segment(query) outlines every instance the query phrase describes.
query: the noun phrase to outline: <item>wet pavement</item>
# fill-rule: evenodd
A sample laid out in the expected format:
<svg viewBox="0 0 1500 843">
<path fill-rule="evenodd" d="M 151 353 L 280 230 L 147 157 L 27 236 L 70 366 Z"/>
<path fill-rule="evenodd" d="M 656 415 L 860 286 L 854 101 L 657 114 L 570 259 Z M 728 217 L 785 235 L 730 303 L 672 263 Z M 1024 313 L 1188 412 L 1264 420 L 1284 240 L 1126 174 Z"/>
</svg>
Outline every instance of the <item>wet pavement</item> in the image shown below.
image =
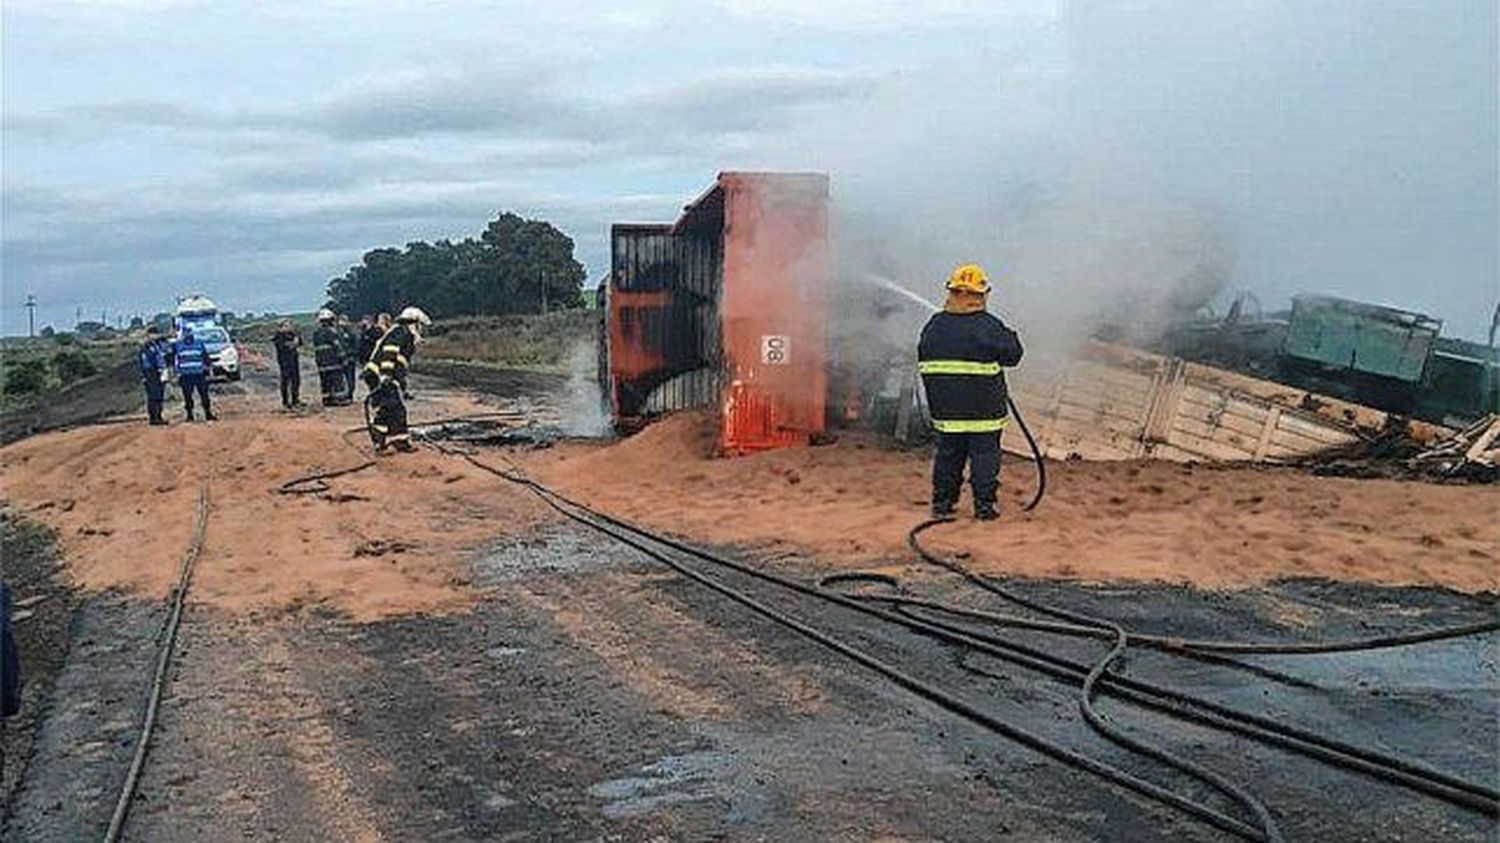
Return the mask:
<svg viewBox="0 0 1500 843">
<path fill-rule="evenodd" d="M 179 662 L 127 836 L 129 840 L 274 839 L 504 840 L 803 839 L 1222 839 L 1222 833 L 1011 743 L 923 702 L 857 666 L 583 528 L 554 526 L 526 539 L 498 543 L 472 560 L 484 601 L 470 614 L 361 624 L 309 611 L 238 618 L 196 608 L 185 622 Z M 1287 679 L 1145 651 L 1128 655 L 1124 672 L 1490 782 L 1496 767 L 1497 640 L 1494 635 L 1393 651 L 1321 656 L 1245 657 Z M 130 746 L 120 723 L 139 714 L 130 684 L 149 661 L 151 612 L 107 596 L 83 600 L 66 664 L 5 840 L 70 840 L 98 836 Z M 1226 595 L 1158 587 L 1092 587 L 1026 581 L 1025 593 L 1156 631 L 1199 637 L 1333 640 L 1483 617 L 1492 604 L 1451 592 L 1298 582 Z M 1485 840 L 1495 834 L 1495 822 L 1371 779 L 1103 698 L 1099 707 L 1134 732 L 1212 766 L 1261 795 L 1292 840 Z M 1075 689 L 1010 664 L 972 655 L 855 614 L 760 588 L 764 599 L 953 692 L 998 716 L 1231 810 L 1199 786 L 1100 740 L 1078 719 Z M 913 568 L 912 587 L 932 596 L 1002 609 L 966 584 Z M 1097 658 L 1101 643 L 1015 632 L 1014 636 L 1076 659 Z M 779 571 L 812 576 L 794 560 L 782 560 Z M 95 630 L 118 628 L 106 647 Z"/>
</svg>

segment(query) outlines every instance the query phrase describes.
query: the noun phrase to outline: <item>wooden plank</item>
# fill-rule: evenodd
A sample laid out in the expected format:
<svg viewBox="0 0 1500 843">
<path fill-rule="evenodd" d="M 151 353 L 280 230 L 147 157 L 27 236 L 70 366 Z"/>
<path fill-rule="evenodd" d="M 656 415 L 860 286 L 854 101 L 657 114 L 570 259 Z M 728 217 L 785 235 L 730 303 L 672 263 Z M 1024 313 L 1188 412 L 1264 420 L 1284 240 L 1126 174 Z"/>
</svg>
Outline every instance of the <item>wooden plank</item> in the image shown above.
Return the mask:
<svg viewBox="0 0 1500 843">
<path fill-rule="evenodd" d="M 1166 444 L 1196 454 L 1204 458 L 1222 460 L 1243 461 L 1251 458 L 1253 452 L 1246 448 L 1239 448 L 1212 440 L 1196 436 L 1180 429 L 1174 428 L 1171 432 Z"/>
<path fill-rule="evenodd" d="M 1258 433 L 1254 435 L 1237 432 L 1221 426 L 1213 426 L 1195 419 L 1180 417 L 1172 427 L 1172 431 L 1180 431 L 1198 438 L 1245 450 L 1248 454 L 1252 454 L 1259 437 Z"/>
<path fill-rule="evenodd" d="M 1258 437 L 1253 456 L 1258 460 L 1264 458 L 1267 454 L 1274 434 L 1278 428 L 1278 423 L 1282 413 L 1281 408 L 1273 406 L 1267 413 L 1261 433 Z"/>
<path fill-rule="evenodd" d="M 1194 408 L 1190 413 L 1184 404 L 1178 415 L 1178 419 L 1187 419 L 1210 428 L 1221 428 L 1233 434 L 1258 439 L 1265 426 L 1265 418 L 1268 411 L 1264 411 L 1254 417 L 1232 412 L 1212 413 L 1203 412 L 1201 408 Z"/>
<path fill-rule="evenodd" d="M 1324 441 L 1341 441 L 1351 433 L 1346 428 L 1318 420 L 1314 420 L 1301 416 L 1294 412 L 1288 412 L 1283 414 L 1279 427 L 1283 430 L 1293 432 L 1304 437 Z"/>
</svg>

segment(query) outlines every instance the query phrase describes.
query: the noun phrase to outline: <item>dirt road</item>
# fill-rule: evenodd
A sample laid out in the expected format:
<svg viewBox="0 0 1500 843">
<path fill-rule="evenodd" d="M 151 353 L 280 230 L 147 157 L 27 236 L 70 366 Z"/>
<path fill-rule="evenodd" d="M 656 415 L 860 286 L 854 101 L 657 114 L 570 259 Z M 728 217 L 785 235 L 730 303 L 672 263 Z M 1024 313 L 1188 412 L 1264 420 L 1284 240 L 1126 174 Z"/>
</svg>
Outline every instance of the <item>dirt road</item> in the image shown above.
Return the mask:
<svg viewBox="0 0 1500 843">
<path fill-rule="evenodd" d="M 129 840 L 936 839 L 1221 839 L 1221 833 L 957 718 L 586 529 L 561 521 L 523 491 L 435 451 L 383 461 L 312 496 L 277 495 L 274 487 L 297 474 L 361 462 L 357 408 L 281 414 L 262 375 L 224 394 L 217 425 L 79 429 L 0 448 L 6 499 L 15 510 L 58 528 L 66 566 L 38 568 L 30 588 L 69 595 L 67 633 L 59 636 L 36 731 L 35 752 L 7 809 L 4 840 L 73 840 L 99 837 L 130 755 L 162 604 L 191 527 L 192 500 L 206 477 L 215 503 L 160 727 L 126 834 Z M 1116 569 L 1086 534 L 1069 549 L 1082 568 L 1028 572 L 1114 581 L 1105 587 L 1018 579 L 1027 593 L 1180 636 L 1333 640 L 1492 616 L 1484 579 L 1429 587 L 1466 572 L 1494 528 L 1480 519 L 1469 537 L 1425 512 L 1404 523 L 1380 485 L 1372 499 L 1330 518 L 1366 519 L 1376 539 L 1398 542 L 1424 518 L 1440 543 L 1408 542 L 1421 552 L 1402 575 L 1428 588 L 1278 579 L 1296 566 L 1222 576 L 1246 589 L 1213 593 L 1150 581 L 1186 579 L 1187 559 L 1142 573 L 1127 556 Z M 1255 671 L 1142 652 L 1125 671 L 1483 780 L 1497 768 L 1495 635 L 1391 652 L 1246 660 Z M 727 515 L 779 486 L 832 494 L 830 463 L 855 462 L 857 447 L 748 461 L 737 502 L 698 509 L 665 494 L 680 470 L 685 490 L 732 482 L 719 464 L 665 463 L 636 451 L 567 446 L 513 458 L 622 514 L 670 521 L 676 533 L 739 546 L 735 552 L 806 580 L 840 565 L 898 570 L 932 597 L 989 605 L 962 581 L 909 567 L 886 534 L 900 525 L 888 509 L 847 536 L 837 508 L 818 511 L 851 547 L 825 544 L 777 500 L 751 533 Z M 1487 839 L 1494 820 L 1256 743 L 1111 701 L 1108 715 L 1255 788 L 1292 839 Z M 766 599 L 1036 732 L 1204 799 L 1199 787 L 1101 740 L 1081 724 L 1074 689 L 1039 674 L 785 594 Z M 423 382 L 411 414 L 419 419 L 496 406 Z M 1161 468 L 1118 466 L 1122 483 L 1163 484 L 1156 512 L 1199 506 Z M 1227 492 L 1251 475 L 1200 471 L 1202 507 L 1231 509 Z M 1018 631 L 1017 638 L 1085 661 L 1099 656 L 1099 644 Z M 1260 528 L 1286 522 L 1264 545 L 1308 528 L 1276 500 Z M 891 478 L 921 467 L 921 455 L 868 454 Z M 1087 502 L 1065 470 L 1059 509 L 1074 513 Z M 1223 524 L 1204 523 L 1201 554 L 1221 551 Z M 1310 537 L 1315 551 L 1357 525 Z M 1165 527 L 1148 516 L 1130 545 Z M 852 486 L 841 496 L 858 502 L 882 491 Z M 1309 506 L 1330 506 L 1322 485 L 1305 496 Z M 1018 530 L 1038 546 L 1047 538 L 1034 524 Z M 1019 538 L 1006 533 L 997 546 L 1013 557 Z M 1389 569 L 1374 565 L 1369 579 L 1390 582 Z M 1048 529 L 1083 529 L 1083 518 Z"/>
</svg>

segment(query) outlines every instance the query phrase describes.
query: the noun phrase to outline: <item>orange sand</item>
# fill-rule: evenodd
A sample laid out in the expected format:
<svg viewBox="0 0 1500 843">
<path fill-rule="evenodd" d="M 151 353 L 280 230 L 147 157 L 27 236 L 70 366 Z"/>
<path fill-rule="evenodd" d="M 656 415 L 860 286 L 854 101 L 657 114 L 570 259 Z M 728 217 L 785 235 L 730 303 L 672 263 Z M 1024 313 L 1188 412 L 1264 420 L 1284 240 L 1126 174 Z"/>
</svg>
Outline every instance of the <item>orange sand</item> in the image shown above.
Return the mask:
<svg viewBox="0 0 1500 843">
<path fill-rule="evenodd" d="M 142 424 L 95 427 L 33 437 L 0 450 L 0 489 L 10 506 L 57 529 L 73 581 L 88 589 L 119 588 L 149 596 L 167 595 L 191 535 L 200 479 L 210 477 L 212 510 L 190 598 L 237 612 L 325 606 L 360 619 L 463 608 L 471 599 L 465 558 L 492 537 L 528 530 L 545 514 L 530 498 L 453 458 L 428 451 L 381 460 L 375 468 L 333 481 L 332 495 L 285 496 L 272 491 L 282 482 L 300 474 L 352 465 L 370 458 L 367 439 L 359 450 L 340 440 L 340 431 L 360 422 L 359 408 L 343 408 L 304 418 L 270 411 L 270 402 L 247 395 L 215 399 L 224 421 L 152 429 Z"/>
<path fill-rule="evenodd" d="M 1439 585 L 1470 592 L 1500 590 L 1500 488 L 1319 477 L 1288 469 L 1209 467 L 1156 462 L 1050 464 L 1048 497 L 1033 514 L 1019 512 L 1034 483 L 1033 468 L 1007 457 L 1002 494 L 1003 519 L 993 524 L 963 519 L 929 533 L 933 549 L 971 553 L 967 563 L 982 571 L 1091 580 L 1147 580 L 1214 588 L 1250 586 L 1279 578 L 1305 576 L 1361 580 L 1394 585 Z M 925 517 L 930 488 L 927 454 L 891 450 L 872 437 L 847 435 L 835 446 L 774 452 L 736 459 L 711 459 L 712 428 L 701 415 L 679 413 L 612 447 L 570 445 L 528 457 L 527 468 L 541 479 L 616 515 L 700 541 L 752 546 L 762 552 L 801 550 L 835 566 L 857 566 L 907 560 L 906 532 Z"/>
</svg>

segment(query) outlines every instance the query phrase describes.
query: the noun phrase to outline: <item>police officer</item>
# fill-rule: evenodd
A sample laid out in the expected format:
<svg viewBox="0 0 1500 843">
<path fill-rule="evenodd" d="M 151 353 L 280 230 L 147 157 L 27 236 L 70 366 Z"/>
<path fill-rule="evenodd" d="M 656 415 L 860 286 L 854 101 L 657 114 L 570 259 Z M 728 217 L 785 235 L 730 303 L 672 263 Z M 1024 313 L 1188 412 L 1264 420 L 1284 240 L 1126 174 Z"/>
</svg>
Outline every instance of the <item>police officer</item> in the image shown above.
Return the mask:
<svg viewBox="0 0 1500 843">
<path fill-rule="evenodd" d="M 969 263 L 954 270 L 947 283 L 947 300 L 942 311 L 933 315 L 922 330 L 918 348 L 919 367 L 936 436 L 933 476 L 932 515 L 937 518 L 951 517 L 955 511 L 967 461 L 976 519 L 989 520 L 997 518 L 1001 432 L 1007 421 L 1007 395 L 1003 368 L 1017 364 L 1024 353 L 1017 334 L 986 309 L 986 298 L 991 288 L 983 268 Z"/>
<path fill-rule="evenodd" d="M 178 339 L 172 347 L 172 360 L 183 395 L 187 421 L 194 421 L 194 392 L 201 398 L 205 419 L 211 421 L 218 418 L 212 413 L 208 388 L 208 383 L 211 361 L 206 346 L 202 340 L 195 337 L 190 326 L 184 325 L 180 330 Z"/>
<path fill-rule="evenodd" d="M 336 316 L 331 310 L 324 308 L 317 313 L 318 325 L 313 334 L 314 354 L 318 371 L 323 406 L 340 406 L 349 403 L 344 385 L 344 369 L 341 338 L 335 324 Z"/>
<path fill-rule="evenodd" d="M 420 308 L 408 307 L 400 312 L 394 325 L 380 337 L 364 370 L 363 377 L 370 392 L 366 399 L 373 411 L 368 430 L 379 454 L 390 448 L 406 452 L 414 450 L 409 437 L 406 408 L 404 402 L 408 369 L 422 328 L 431 324 L 430 318 Z"/>
<path fill-rule="evenodd" d="M 147 327 L 145 337 L 138 350 L 138 366 L 146 397 L 146 406 L 150 425 L 157 426 L 168 424 L 163 415 L 163 408 L 165 396 L 165 380 L 167 369 L 167 354 L 163 346 L 159 329 L 153 325 Z"/>
<path fill-rule="evenodd" d="M 284 408 L 293 408 L 301 405 L 300 398 L 300 367 L 299 350 L 303 344 L 302 338 L 289 319 L 283 319 L 272 339 L 276 354 L 278 366 L 281 398 Z"/>
</svg>

